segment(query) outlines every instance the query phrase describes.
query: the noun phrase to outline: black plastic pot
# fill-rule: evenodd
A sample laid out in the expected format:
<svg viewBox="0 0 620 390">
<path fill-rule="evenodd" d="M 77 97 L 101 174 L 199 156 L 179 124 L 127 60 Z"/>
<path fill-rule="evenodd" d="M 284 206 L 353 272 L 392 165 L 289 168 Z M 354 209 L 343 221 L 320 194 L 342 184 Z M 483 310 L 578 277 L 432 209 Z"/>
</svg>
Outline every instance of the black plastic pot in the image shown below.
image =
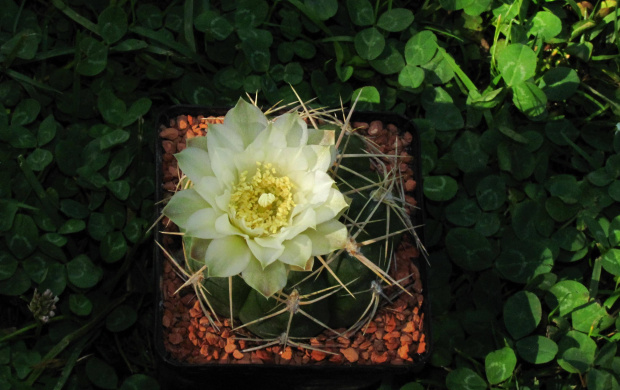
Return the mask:
<svg viewBox="0 0 620 390">
<path fill-rule="evenodd" d="M 164 256 L 159 248 L 155 246 L 155 276 L 157 296 L 155 309 L 154 340 L 160 383 L 163 388 L 178 389 L 194 388 L 231 389 L 322 389 L 375 389 L 383 378 L 391 376 L 402 381 L 412 380 L 423 367 L 430 356 L 431 344 L 430 309 L 427 278 L 429 266 L 423 256 L 413 260 L 420 271 L 423 287 L 424 333 L 427 347 L 424 353 L 413 357 L 413 362 L 400 365 L 331 365 L 327 362 L 321 365 L 233 364 L 210 364 L 196 365 L 174 360 L 164 347 L 162 317 L 163 319 L 163 296 L 162 289 Z M 369 112 L 354 112 L 351 122 L 370 122 L 374 120 L 380 120 L 385 124 L 393 123 L 403 133 L 407 131 L 414 136 L 408 152 L 413 157 L 412 166 L 417 184 L 415 194 L 419 209 L 412 216 L 413 226 L 424 226 L 423 201 L 419 135 L 411 122 L 403 116 L 391 113 Z M 159 125 L 168 126 L 170 120 L 180 115 L 203 116 L 224 116 L 226 109 L 182 105 L 170 107 L 161 114 L 156 130 L 156 138 L 159 133 Z M 156 163 L 157 202 L 164 198 L 162 165 L 163 149 L 160 142 L 157 142 Z M 424 243 L 424 228 L 417 232 L 420 238 Z M 157 231 L 155 239 L 161 242 L 161 234 Z"/>
</svg>

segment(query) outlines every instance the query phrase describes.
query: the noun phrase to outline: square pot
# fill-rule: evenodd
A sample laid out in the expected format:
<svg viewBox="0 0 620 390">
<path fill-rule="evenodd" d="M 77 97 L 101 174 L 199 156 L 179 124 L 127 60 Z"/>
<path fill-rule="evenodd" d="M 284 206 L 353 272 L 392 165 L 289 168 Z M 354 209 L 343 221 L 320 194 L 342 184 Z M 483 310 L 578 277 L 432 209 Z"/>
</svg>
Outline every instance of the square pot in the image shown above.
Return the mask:
<svg viewBox="0 0 620 390">
<path fill-rule="evenodd" d="M 385 376 L 402 376 L 408 378 L 423 367 L 430 355 L 430 308 L 427 287 L 427 260 L 421 256 L 410 259 L 419 271 L 421 305 L 415 314 L 421 317 L 416 350 L 407 354 L 413 360 L 387 364 L 359 364 L 346 362 L 342 364 L 331 364 L 327 361 L 310 364 L 281 364 L 259 361 L 254 358 L 248 363 L 221 363 L 218 359 L 198 365 L 177 359 L 165 346 L 164 337 L 169 336 L 169 324 L 163 316 L 170 304 L 165 302 L 164 269 L 168 261 L 159 247 L 155 246 L 156 315 L 155 320 L 154 342 L 161 385 L 173 388 L 183 388 L 208 384 L 231 388 L 256 387 L 260 388 L 347 389 L 375 388 L 378 382 Z M 185 145 L 181 138 L 176 139 L 174 131 L 165 129 L 170 127 L 173 121 L 180 130 L 193 127 L 188 123 L 177 122 L 177 118 L 184 116 L 212 118 L 213 123 L 226 114 L 226 109 L 191 106 L 173 106 L 163 112 L 158 123 L 157 131 L 156 172 L 158 217 L 163 206 L 160 202 L 173 185 L 165 183 L 165 178 L 169 179 L 174 170 L 168 162 L 171 158 L 169 154 L 178 152 Z M 419 135 L 409 120 L 403 116 L 391 113 L 363 112 L 354 112 L 350 123 L 379 121 L 397 126 L 400 136 L 406 133 L 411 134 L 412 138 L 406 150 L 413 159 L 409 164 L 416 182 L 414 197 L 417 202 L 417 210 L 410 215 L 414 226 L 424 226 L 420 148 Z M 370 343 L 380 338 L 378 333 L 367 333 Z M 154 239 L 162 243 L 163 235 L 158 228 Z M 424 232 L 422 227 L 417 232 L 419 239 L 424 243 Z M 187 335 L 179 334 L 174 341 L 181 343 Z M 168 169 L 164 173 L 164 164 Z M 424 349 L 419 345 L 424 342 Z M 166 140 L 160 136 L 171 138 Z M 186 291 L 193 292 L 189 287 Z"/>
</svg>

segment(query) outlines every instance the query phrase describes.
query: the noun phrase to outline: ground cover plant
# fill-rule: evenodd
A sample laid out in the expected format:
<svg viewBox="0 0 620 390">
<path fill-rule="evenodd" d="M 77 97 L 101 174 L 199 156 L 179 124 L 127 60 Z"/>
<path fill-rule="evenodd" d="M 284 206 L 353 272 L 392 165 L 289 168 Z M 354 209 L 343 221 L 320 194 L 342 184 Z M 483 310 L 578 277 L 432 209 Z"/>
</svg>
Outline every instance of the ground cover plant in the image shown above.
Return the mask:
<svg viewBox="0 0 620 390">
<path fill-rule="evenodd" d="M 241 95 L 257 93 L 263 106 L 294 100 L 289 84 L 305 99 L 318 95 L 317 106 L 350 105 L 354 92 L 361 92 L 360 108 L 398 112 L 410 117 L 421 135 L 427 220 L 426 246 L 431 255 L 429 290 L 433 315 L 433 352 L 426 368 L 415 377 L 386 379 L 383 389 L 588 388 L 619 388 L 617 278 L 620 274 L 620 83 L 618 26 L 620 15 L 615 1 L 469 0 L 385 1 L 349 0 L 225 1 L 172 1 L 166 4 L 144 1 L 82 1 L 20 2 L 0 0 L 0 235 L 0 389 L 47 388 L 153 389 L 157 387 L 150 333 L 153 321 L 152 245 L 147 230 L 153 220 L 155 122 L 161 109 L 175 103 L 231 107 Z"/>
</svg>

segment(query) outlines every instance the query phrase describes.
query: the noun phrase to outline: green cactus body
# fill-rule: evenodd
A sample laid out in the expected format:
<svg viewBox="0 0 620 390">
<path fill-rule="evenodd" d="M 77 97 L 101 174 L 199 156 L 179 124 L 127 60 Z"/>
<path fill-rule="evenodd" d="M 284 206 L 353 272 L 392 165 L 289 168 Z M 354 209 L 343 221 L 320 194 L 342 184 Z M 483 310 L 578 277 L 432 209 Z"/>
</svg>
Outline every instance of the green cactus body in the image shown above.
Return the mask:
<svg viewBox="0 0 620 390">
<path fill-rule="evenodd" d="M 366 310 L 370 304 L 372 298 L 371 283 L 377 279 L 377 276 L 370 270 L 356 259 L 348 254 L 345 253 L 337 259 L 333 268 L 336 275 L 347 287 L 353 294 L 353 297 L 347 291 L 340 291 L 330 299 L 331 325 L 335 328 L 349 328 L 360 319 L 361 314 Z M 379 245 L 374 245 L 362 249 L 366 257 L 373 259 L 377 259 Z M 329 282 L 333 285 L 338 283 L 332 275 L 328 275 Z M 374 255 L 369 252 L 375 252 Z"/>
<path fill-rule="evenodd" d="M 309 274 L 305 272 L 289 272 L 288 286 L 283 290 L 291 299 L 285 302 L 280 302 L 273 298 L 265 298 L 255 290 L 250 292 L 239 313 L 239 318 L 243 324 L 258 321 L 247 328 L 258 336 L 265 338 L 273 338 L 288 330 L 289 337 L 307 337 L 318 334 L 324 327 L 318 323 L 328 324 L 330 319 L 329 302 L 325 299 L 319 300 L 311 304 L 304 304 L 304 296 L 327 288 L 328 284 L 323 275 L 304 280 Z M 284 311 L 279 315 L 263 320 L 266 316 L 279 311 Z M 301 309 L 307 316 L 300 313 Z M 296 299 L 299 294 L 299 300 Z M 287 307 L 290 303 L 291 307 Z"/>
</svg>

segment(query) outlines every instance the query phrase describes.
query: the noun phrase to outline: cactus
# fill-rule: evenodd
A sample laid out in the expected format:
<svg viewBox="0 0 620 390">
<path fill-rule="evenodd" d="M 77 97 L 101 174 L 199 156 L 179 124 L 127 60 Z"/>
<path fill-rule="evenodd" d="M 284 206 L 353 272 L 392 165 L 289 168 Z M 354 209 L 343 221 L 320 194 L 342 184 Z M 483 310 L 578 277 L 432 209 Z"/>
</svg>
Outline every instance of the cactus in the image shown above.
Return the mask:
<svg viewBox="0 0 620 390">
<path fill-rule="evenodd" d="M 384 292 L 385 286 L 393 286 L 393 294 L 410 293 L 388 274 L 394 254 L 403 233 L 408 232 L 417 238 L 406 209 L 403 181 L 396 162 L 386 165 L 377 146 L 350 126 L 349 117 L 341 121 L 330 111 L 308 109 L 303 103 L 284 114 L 270 119 L 253 105 L 241 100 L 227 115 L 223 126 L 242 126 L 245 150 L 239 160 L 254 153 L 257 167 L 246 172 L 247 162 L 224 160 L 241 168 L 235 173 L 218 166 L 217 154 L 225 139 L 219 139 L 225 128 L 208 131 L 206 139 L 188 140 L 188 153 L 177 155 L 179 165 L 187 175 L 181 179 L 178 191 L 163 210 L 164 215 L 181 227 L 182 247 L 175 252 L 164 249 L 167 257 L 186 265 L 179 271 L 194 289 L 204 312 L 215 327 L 221 317 L 230 318 L 236 329 L 246 329 L 263 340 L 273 340 L 262 345 L 287 344 L 312 348 L 300 341 L 325 331 L 337 337 L 362 328 L 372 317 L 383 300 L 389 299 Z M 291 172 L 292 179 L 281 173 L 283 167 L 262 161 L 265 154 L 253 146 L 256 139 L 273 137 L 279 135 L 288 140 L 270 139 L 275 144 L 284 143 L 288 159 L 304 153 L 308 165 L 320 166 L 330 177 L 314 183 L 320 188 L 303 189 L 296 172 Z M 278 252 L 276 243 L 262 242 L 294 229 L 303 219 L 294 215 L 303 196 L 324 201 L 310 213 L 317 216 L 318 225 L 311 223 L 298 228 L 294 237 L 290 233 L 283 241 L 284 249 Z M 239 215 L 243 216 L 241 231 L 225 237 L 220 233 Z M 281 257 L 266 264 L 260 256 L 265 253 Z M 215 180 L 233 180 L 229 192 Z M 234 208 L 219 216 L 211 208 Z M 196 164 L 198 158 L 209 159 L 203 166 Z M 306 178 L 322 177 L 320 172 Z M 256 242 L 267 247 L 255 248 Z M 222 246 L 229 251 L 215 250 Z M 299 257 L 299 251 L 308 255 Z"/>
</svg>

